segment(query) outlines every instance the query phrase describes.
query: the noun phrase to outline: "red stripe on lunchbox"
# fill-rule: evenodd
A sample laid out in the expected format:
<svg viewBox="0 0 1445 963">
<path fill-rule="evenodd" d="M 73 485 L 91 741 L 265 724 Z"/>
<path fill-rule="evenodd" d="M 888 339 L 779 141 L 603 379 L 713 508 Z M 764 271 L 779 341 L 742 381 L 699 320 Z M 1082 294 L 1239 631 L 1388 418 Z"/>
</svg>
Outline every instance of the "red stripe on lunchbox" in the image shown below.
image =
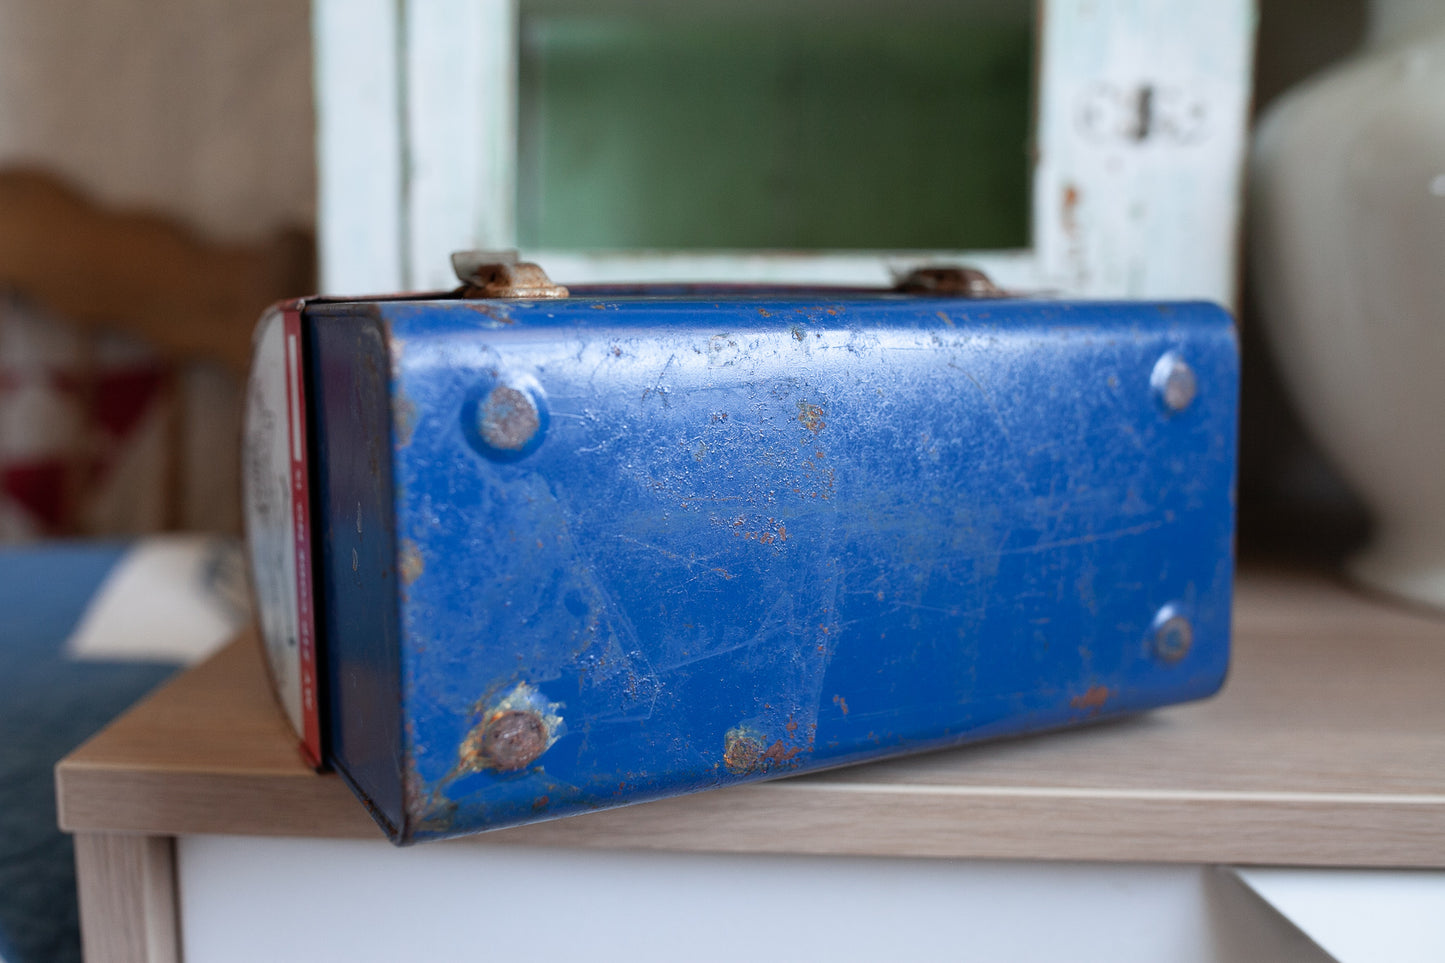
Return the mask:
<svg viewBox="0 0 1445 963">
<path fill-rule="evenodd" d="M 292 529 L 296 566 L 296 592 L 303 729 L 302 750 L 314 766 L 321 766 L 322 758 L 317 684 L 313 579 L 306 430 L 306 414 L 301 326 L 301 304 L 284 310 L 287 416 L 290 442 Z"/>
</svg>

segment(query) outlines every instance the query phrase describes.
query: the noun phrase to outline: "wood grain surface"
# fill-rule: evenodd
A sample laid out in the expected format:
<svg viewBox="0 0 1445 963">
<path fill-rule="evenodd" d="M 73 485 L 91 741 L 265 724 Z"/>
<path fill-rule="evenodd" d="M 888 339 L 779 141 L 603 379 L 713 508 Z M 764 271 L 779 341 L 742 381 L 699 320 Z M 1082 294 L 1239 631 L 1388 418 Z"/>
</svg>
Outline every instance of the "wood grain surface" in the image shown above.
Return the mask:
<svg viewBox="0 0 1445 963">
<path fill-rule="evenodd" d="M 180 958 L 178 907 L 176 901 L 174 840 L 170 838 L 104 834 L 78 833 L 74 839 L 83 952 L 87 963 L 177 963 Z"/>
<path fill-rule="evenodd" d="M 903 855 L 913 856 L 1445 867 L 1445 620 L 1362 595 L 1324 575 L 1288 570 L 1246 570 L 1238 583 L 1234 663 L 1226 690 L 1215 699 L 1076 730 L 997 742 L 640 805 L 471 837 L 469 842 L 710 851 Z M 204 833 L 380 838 L 380 832 L 338 777 L 313 775 L 301 762 L 287 723 L 272 702 L 255 638 L 243 637 L 206 663 L 179 677 L 64 759 L 56 771 L 62 827 L 72 831 L 178 835 Z"/>
</svg>

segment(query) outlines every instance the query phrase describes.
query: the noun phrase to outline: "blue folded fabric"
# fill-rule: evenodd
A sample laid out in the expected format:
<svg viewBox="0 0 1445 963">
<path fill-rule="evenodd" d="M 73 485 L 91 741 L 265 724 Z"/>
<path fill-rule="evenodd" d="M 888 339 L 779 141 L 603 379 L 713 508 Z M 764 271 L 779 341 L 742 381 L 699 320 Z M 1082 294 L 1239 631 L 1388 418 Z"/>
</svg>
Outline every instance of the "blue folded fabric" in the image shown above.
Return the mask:
<svg viewBox="0 0 1445 963">
<path fill-rule="evenodd" d="M 59 759 L 176 670 L 176 665 L 67 661 L 62 647 L 96 590 L 127 549 L 124 544 L 53 543 L 0 549 L 0 958 L 6 963 L 49 963 L 81 960 L 72 843 L 57 827 L 53 770 Z"/>
</svg>

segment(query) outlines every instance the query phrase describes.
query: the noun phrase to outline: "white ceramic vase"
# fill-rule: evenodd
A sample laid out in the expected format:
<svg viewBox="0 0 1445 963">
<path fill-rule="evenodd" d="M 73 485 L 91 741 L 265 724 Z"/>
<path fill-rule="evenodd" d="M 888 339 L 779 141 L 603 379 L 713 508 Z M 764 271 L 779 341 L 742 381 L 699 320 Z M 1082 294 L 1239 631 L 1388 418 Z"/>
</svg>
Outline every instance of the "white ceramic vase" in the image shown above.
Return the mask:
<svg viewBox="0 0 1445 963">
<path fill-rule="evenodd" d="M 1308 428 L 1373 512 L 1377 533 L 1368 548 L 1349 562 L 1350 573 L 1373 588 L 1445 609 L 1445 3 L 1440 0 L 1376 0 L 1368 43 L 1359 55 L 1292 90 L 1273 104 L 1258 125 L 1251 160 L 1251 249 L 1260 306 L 1286 382 Z"/>
</svg>

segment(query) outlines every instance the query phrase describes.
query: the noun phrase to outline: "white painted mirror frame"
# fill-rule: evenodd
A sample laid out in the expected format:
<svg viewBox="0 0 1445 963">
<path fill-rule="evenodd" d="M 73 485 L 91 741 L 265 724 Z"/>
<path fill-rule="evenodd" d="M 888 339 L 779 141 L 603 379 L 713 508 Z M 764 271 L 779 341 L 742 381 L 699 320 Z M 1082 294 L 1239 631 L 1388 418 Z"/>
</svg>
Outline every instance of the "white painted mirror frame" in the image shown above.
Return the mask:
<svg viewBox="0 0 1445 963">
<path fill-rule="evenodd" d="M 1005 251 L 631 252 L 523 251 L 563 282 L 668 280 L 880 284 L 921 262 L 964 261 L 988 271 L 1003 287 L 1092 297 L 1202 298 L 1232 305 L 1236 294 L 1241 187 L 1256 16 L 1254 0 L 1042 0 L 1038 11 L 1039 53 L 1030 249 Z M 456 249 L 516 247 L 518 0 L 313 0 L 318 145 L 321 278 L 324 293 L 355 294 L 453 287 L 448 255 Z"/>
</svg>

